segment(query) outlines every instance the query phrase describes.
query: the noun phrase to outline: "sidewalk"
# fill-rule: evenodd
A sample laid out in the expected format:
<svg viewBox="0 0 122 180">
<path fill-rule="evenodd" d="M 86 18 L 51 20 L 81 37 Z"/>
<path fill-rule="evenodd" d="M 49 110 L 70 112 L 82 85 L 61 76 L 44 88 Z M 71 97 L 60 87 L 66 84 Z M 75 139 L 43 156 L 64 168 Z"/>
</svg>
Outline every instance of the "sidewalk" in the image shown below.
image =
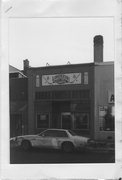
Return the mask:
<svg viewBox="0 0 122 180">
<path fill-rule="evenodd" d="M 87 149 L 93 152 L 113 152 L 113 154 L 115 150 L 115 146 L 114 142 L 102 141 L 97 141 L 93 144 L 90 145 L 90 147 L 89 145 Z"/>
</svg>

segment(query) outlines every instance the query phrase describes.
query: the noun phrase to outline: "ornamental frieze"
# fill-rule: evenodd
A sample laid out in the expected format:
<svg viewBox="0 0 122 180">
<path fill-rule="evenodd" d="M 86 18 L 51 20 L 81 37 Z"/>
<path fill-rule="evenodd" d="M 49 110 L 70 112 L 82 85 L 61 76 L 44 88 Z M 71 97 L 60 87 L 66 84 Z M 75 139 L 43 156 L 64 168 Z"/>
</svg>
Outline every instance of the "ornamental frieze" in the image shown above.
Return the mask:
<svg viewBox="0 0 122 180">
<path fill-rule="evenodd" d="M 62 74 L 48 75 L 42 75 L 42 86 L 56 85 L 60 85 L 75 84 L 81 84 L 81 73 L 70 73 L 66 74 Z"/>
</svg>

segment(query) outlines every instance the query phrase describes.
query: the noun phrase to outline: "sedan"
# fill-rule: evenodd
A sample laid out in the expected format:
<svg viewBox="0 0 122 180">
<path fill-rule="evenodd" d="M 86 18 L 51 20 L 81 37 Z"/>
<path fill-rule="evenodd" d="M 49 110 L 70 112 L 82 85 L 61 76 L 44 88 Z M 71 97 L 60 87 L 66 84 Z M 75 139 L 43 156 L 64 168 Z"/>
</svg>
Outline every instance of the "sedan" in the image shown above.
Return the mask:
<svg viewBox="0 0 122 180">
<path fill-rule="evenodd" d="M 86 148 L 92 141 L 90 138 L 85 137 L 76 135 L 73 131 L 69 130 L 61 129 L 49 129 L 45 130 L 39 134 L 35 135 L 28 135 L 18 136 L 10 139 L 10 142 L 13 143 L 13 142 L 18 145 L 22 147 L 24 150 L 28 150 L 32 147 L 48 148 L 53 149 L 59 149 L 64 151 L 65 152 L 71 152 L 76 149 L 82 149 L 82 150 Z"/>
</svg>

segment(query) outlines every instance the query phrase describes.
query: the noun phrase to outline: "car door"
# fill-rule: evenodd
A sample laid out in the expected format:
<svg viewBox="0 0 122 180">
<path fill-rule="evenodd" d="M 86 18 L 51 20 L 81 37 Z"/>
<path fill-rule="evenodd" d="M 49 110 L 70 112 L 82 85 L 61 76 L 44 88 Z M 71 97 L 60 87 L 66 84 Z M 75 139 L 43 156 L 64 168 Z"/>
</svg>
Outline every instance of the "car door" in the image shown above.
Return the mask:
<svg viewBox="0 0 122 180">
<path fill-rule="evenodd" d="M 39 135 L 37 139 L 37 143 L 39 147 L 46 148 L 55 148 L 57 140 L 56 142 L 56 138 L 53 131 L 49 130 L 48 130 L 44 132 Z"/>
</svg>

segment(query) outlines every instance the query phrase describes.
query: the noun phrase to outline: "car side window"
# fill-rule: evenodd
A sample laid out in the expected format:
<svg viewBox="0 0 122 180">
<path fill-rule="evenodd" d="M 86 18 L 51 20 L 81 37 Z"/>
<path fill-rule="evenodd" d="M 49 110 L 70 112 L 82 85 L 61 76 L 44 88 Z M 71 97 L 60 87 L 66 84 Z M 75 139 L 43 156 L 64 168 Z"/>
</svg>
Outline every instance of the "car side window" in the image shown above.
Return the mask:
<svg viewBox="0 0 122 180">
<path fill-rule="evenodd" d="M 59 131 L 55 130 L 51 131 L 53 130 L 49 130 L 43 133 L 42 134 L 43 137 L 68 137 L 67 133 L 64 131 Z"/>
<path fill-rule="evenodd" d="M 42 136 L 47 137 L 51 137 L 52 134 L 51 131 L 47 131 L 43 133 L 42 132 Z"/>
<path fill-rule="evenodd" d="M 58 131 L 57 133 L 57 137 L 68 137 L 67 133 L 64 131 Z"/>
</svg>

